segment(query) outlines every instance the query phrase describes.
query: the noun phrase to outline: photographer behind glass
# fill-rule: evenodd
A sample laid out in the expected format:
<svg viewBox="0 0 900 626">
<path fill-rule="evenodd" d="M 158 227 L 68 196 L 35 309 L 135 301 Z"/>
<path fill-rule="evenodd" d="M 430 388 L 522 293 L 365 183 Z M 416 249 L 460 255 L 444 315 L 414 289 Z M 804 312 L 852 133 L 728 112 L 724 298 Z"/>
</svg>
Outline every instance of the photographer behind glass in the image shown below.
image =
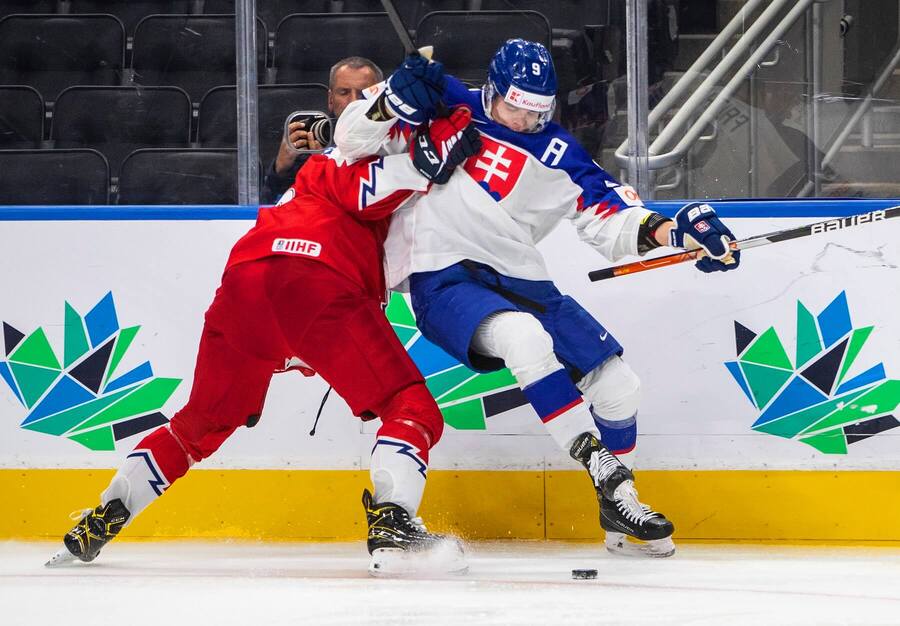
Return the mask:
<svg viewBox="0 0 900 626">
<path fill-rule="evenodd" d="M 328 123 L 318 125 L 314 128 L 316 120 L 306 115 L 297 115 L 292 113 L 276 157 L 267 170 L 261 191 L 261 204 L 274 204 L 293 183 L 297 173 L 313 151 L 324 149 L 328 145 L 330 127 Z M 380 68 L 370 60 L 362 57 L 352 56 L 340 60 L 331 68 L 329 76 L 328 110 L 334 121 L 338 118 L 349 103 L 359 98 L 363 90 L 383 80 L 383 74 Z M 290 145 L 287 138 L 289 133 Z"/>
</svg>

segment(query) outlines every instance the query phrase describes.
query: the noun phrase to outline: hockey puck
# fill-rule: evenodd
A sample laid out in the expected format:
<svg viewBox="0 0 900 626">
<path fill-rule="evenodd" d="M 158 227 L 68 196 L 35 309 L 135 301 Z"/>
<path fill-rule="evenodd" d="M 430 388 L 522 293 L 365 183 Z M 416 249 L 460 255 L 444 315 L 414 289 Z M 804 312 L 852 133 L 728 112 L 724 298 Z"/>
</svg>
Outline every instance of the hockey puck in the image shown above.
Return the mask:
<svg viewBox="0 0 900 626">
<path fill-rule="evenodd" d="M 597 577 L 598 571 L 595 569 L 572 569 L 572 579 L 594 579 Z"/>
</svg>

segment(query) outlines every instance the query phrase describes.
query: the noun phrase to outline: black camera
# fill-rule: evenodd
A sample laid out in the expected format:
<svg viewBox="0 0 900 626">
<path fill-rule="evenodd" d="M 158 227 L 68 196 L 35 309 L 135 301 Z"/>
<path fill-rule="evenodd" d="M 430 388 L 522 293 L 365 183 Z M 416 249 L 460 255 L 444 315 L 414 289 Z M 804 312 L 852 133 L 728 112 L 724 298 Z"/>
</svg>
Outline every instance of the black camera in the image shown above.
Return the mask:
<svg viewBox="0 0 900 626">
<path fill-rule="evenodd" d="M 311 132 L 315 141 L 325 148 L 330 144 L 332 139 L 333 127 L 331 118 L 321 111 L 295 111 L 288 115 L 285 122 L 284 131 L 284 136 L 285 142 L 290 150 L 301 153 L 318 152 L 317 150 L 301 149 L 295 148 L 290 139 L 290 125 L 295 122 L 302 122 L 306 131 Z"/>
</svg>

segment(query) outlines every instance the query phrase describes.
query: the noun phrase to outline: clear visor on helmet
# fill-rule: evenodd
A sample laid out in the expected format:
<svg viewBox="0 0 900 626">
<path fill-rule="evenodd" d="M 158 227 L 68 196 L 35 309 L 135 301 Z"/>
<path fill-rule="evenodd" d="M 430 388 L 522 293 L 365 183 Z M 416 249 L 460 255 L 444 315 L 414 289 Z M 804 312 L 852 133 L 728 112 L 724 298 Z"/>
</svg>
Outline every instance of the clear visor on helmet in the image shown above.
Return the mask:
<svg viewBox="0 0 900 626">
<path fill-rule="evenodd" d="M 536 94 L 520 89 L 513 85 L 509 87 L 505 94 L 500 93 L 493 82 L 489 80 L 482 88 L 482 97 L 484 109 L 487 116 L 492 119 L 491 111 L 493 101 L 495 96 L 502 96 L 502 100 L 513 107 L 537 113 L 537 123 L 524 132 L 534 133 L 542 131 L 551 120 L 555 111 L 556 99 L 553 95 Z"/>
</svg>

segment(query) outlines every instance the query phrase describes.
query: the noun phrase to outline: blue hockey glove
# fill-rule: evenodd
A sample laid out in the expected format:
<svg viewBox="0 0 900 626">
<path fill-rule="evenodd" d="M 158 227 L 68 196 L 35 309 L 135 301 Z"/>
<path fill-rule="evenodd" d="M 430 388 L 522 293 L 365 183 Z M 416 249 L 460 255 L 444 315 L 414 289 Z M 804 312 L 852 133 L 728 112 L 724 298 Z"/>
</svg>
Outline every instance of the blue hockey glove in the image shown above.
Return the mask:
<svg viewBox="0 0 900 626">
<path fill-rule="evenodd" d="M 452 108 L 449 116 L 436 119 L 428 126 L 422 126 L 411 136 L 410 151 L 414 167 L 424 176 L 436 184 L 447 183 L 454 169 L 468 158 L 478 153 L 481 147 L 480 135 L 471 121 L 471 110 L 463 105 Z"/>
<path fill-rule="evenodd" d="M 436 106 L 445 89 L 444 67 L 441 63 L 429 60 L 422 55 L 408 55 L 404 62 L 387 80 L 386 98 L 389 109 L 396 116 L 413 125 L 420 125 L 435 115 Z"/>
<path fill-rule="evenodd" d="M 703 272 L 726 271 L 736 269 L 740 263 L 740 251 L 730 249 L 729 242 L 735 240 L 734 234 L 723 224 L 712 207 L 703 203 L 690 203 L 681 208 L 675 216 L 675 227 L 670 232 L 670 246 L 688 249 L 702 249 L 704 256 L 697 261 L 696 267 Z"/>
</svg>

